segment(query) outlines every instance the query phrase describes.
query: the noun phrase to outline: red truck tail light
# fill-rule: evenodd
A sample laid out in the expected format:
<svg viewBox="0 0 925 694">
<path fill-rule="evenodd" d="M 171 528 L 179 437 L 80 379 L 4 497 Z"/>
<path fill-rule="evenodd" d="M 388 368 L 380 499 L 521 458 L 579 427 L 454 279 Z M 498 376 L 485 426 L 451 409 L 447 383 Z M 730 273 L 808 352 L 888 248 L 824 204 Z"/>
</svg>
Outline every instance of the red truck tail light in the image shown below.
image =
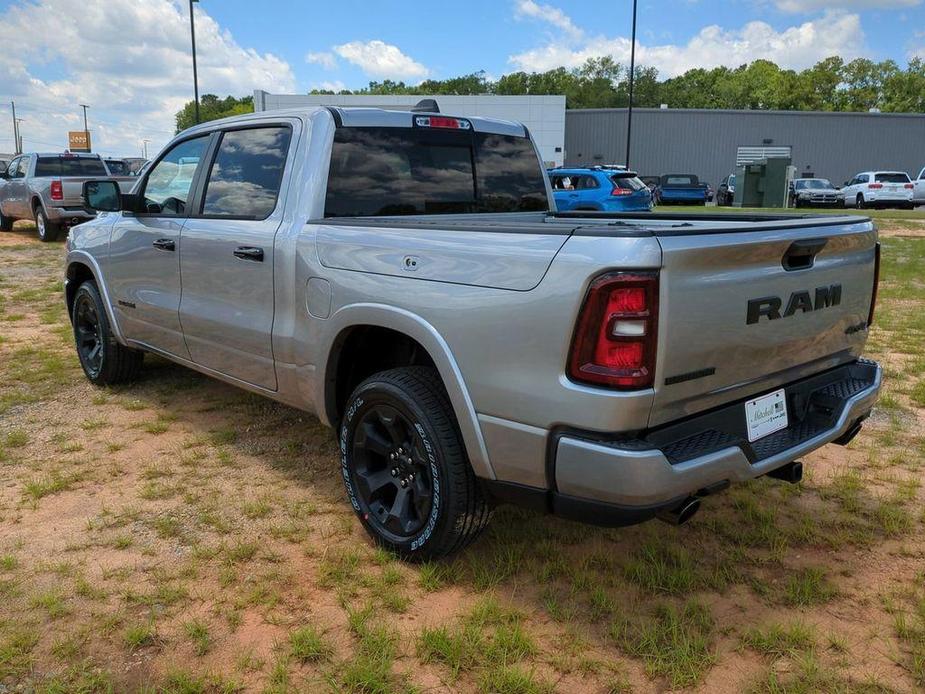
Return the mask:
<svg viewBox="0 0 925 694">
<path fill-rule="evenodd" d="M 633 191 L 632 190 L 619 187 L 614 187 L 611 192 L 611 196 L 622 196 L 631 195 Z"/>
<path fill-rule="evenodd" d="M 905 189 L 914 189 L 914 184 L 912 183 L 907 183 L 903 185 Z"/>
<path fill-rule="evenodd" d="M 649 388 L 653 383 L 657 340 L 658 273 L 613 272 L 600 276 L 592 282 L 580 313 L 570 353 L 568 372 L 571 380 L 625 390 Z"/>
<path fill-rule="evenodd" d="M 871 300 L 867 324 L 868 330 L 873 323 L 878 294 L 878 289 L 880 276 L 881 256 L 881 245 L 878 241 L 875 247 L 875 256 L 874 277 Z"/>
<path fill-rule="evenodd" d="M 59 201 L 63 200 L 63 186 L 61 180 L 52 180 L 50 186 L 50 198 L 53 200 Z"/>
<path fill-rule="evenodd" d="M 881 183 L 869 183 L 868 186 L 869 189 L 881 189 L 883 188 L 883 184 Z"/>
</svg>

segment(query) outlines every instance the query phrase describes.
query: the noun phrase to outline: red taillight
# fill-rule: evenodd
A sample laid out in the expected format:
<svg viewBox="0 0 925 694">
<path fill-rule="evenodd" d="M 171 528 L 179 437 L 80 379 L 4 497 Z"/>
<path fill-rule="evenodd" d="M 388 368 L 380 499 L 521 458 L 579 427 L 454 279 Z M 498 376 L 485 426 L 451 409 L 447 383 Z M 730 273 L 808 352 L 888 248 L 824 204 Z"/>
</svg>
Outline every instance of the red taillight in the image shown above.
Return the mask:
<svg viewBox="0 0 925 694">
<path fill-rule="evenodd" d="M 907 183 L 903 185 L 905 189 L 914 189 L 914 184 L 912 183 Z"/>
<path fill-rule="evenodd" d="M 881 245 L 878 241 L 875 247 L 875 256 L 874 277 L 871 300 L 867 324 L 868 330 L 873 323 L 878 292 L 880 274 L 881 256 Z"/>
<path fill-rule="evenodd" d="M 868 185 L 869 189 L 881 189 L 883 188 L 883 184 L 881 183 L 871 183 Z"/>
<path fill-rule="evenodd" d="M 618 187 L 614 187 L 610 194 L 613 196 L 623 196 L 632 194 L 633 190 Z"/>
<path fill-rule="evenodd" d="M 602 276 L 592 282 L 580 314 L 572 345 L 569 366 L 569 376 L 572 380 L 626 390 L 647 388 L 653 384 L 656 351 L 658 294 L 658 273 L 613 272 Z"/>
<path fill-rule="evenodd" d="M 63 188 L 61 180 L 52 180 L 50 186 L 50 196 L 52 200 L 58 201 L 63 200 Z"/>
</svg>

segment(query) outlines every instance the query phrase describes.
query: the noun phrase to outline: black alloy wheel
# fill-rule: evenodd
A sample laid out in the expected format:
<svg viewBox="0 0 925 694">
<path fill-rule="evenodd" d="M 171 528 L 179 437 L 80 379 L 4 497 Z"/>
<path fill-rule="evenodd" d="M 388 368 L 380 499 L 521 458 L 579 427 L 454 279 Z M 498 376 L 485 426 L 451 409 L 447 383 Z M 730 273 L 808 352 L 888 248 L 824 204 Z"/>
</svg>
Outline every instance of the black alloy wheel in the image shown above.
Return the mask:
<svg viewBox="0 0 925 694">
<path fill-rule="evenodd" d="M 74 309 L 74 327 L 76 346 L 81 363 L 91 380 L 98 377 L 102 368 L 104 347 L 101 332 L 100 318 L 92 298 L 89 294 L 83 293 L 77 297 Z"/>
<path fill-rule="evenodd" d="M 355 429 L 352 443 L 354 460 L 353 473 L 360 502 L 367 514 L 367 521 L 384 535 L 398 541 L 412 537 L 421 531 L 427 523 L 433 503 L 433 477 L 422 437 L 414 428 L 408 418 L 393 405 L 381 402 L 371 405 L 363 411 Z"/>
</svg>

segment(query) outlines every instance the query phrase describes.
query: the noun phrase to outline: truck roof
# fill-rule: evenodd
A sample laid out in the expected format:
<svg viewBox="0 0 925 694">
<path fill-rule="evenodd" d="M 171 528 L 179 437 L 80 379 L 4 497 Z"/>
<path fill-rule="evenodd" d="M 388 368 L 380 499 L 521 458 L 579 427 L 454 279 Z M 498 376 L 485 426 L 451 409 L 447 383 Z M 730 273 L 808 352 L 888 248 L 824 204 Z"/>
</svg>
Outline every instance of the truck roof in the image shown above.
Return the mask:
<svg viewBox="0 0 925 694">
<path fill-rule="evenodd" d="M 415 117 L 432 115 L 464 119 L 470 122 L 474 131 L 503 135 L 527 136 L 527 128 L 522 124 L 517 122 L 469 115 L 362 107 L 316 106 L 256 112 L 203 123 L 190 128 L 184 133 L 190 133 L 213 128 L 217 125 L 223 125 L 275 117 L 288 117 L 311 118 L 325 112 L 332 114 L 339 124 L 348 127 L 412 127 Z"/>
<path fill-rule="evenodd" d="M 31 152 L 27 153 L 24 153 L 24 156 L 34 155 L 40 157 L 54 157 L 77 158 L 88 158 L 99 159 L 101 155 L 93 153 L 63 152 Z"/>
</svg>

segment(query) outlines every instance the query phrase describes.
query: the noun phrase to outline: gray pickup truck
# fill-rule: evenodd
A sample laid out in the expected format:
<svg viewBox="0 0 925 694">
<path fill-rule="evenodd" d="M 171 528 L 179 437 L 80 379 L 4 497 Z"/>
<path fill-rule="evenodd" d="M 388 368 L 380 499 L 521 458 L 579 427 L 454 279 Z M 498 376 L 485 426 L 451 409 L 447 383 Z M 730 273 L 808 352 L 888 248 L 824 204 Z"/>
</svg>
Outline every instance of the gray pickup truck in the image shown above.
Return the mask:
<svg viewBox="0 0 925 694">
<path fill-rule="evenodd" d="M 107 177 L 115 180 L 126 193 L 138 180 L 133 176 L 113 176 L 99 156 L 94 154 L 69 153 L 28 153 L 17 156 L 0 173 L 0 231 L 11 231 L 14 221 L 22 219 L 34 220 L 39 238 L 48 242 L 56 240 L 62 229 L 91 219 L 96 215 L 82 204 L 82 186 L 85 181 Z"/>
<path fill-rule="evenodd" d="M 131 195 L 123 195 L 111 181 L 87 182 L 84 195 L 99 217 L 72 230 L 66 245 L 66 297 L 81 366 L 93 384 L 131 380 L 148 351 L 258 394 L 313 413 L 338 430 L 341 474 L 358 519 L 378 542 L 407 558 L 434 558 L 459 550 L 483 529 L 494 503 L 507 502 L 613 527 L 654 518 L 681 524 L 694 514 L 702 498 L 735 482 L 766 475 L 797 482 L 800 457 L 829 442 L 845 444 L 857 433 L 878 397 L 882 369 L 861 356 L 873 316 L 879 259 L 878 233 L 869 218 L 857 217 L 559 213 L 530 134 L 518 123 L 419 112 L 321 108 L 252 114 L 200 125 L 181 133 L 152 163 Z"/>
</svg>

